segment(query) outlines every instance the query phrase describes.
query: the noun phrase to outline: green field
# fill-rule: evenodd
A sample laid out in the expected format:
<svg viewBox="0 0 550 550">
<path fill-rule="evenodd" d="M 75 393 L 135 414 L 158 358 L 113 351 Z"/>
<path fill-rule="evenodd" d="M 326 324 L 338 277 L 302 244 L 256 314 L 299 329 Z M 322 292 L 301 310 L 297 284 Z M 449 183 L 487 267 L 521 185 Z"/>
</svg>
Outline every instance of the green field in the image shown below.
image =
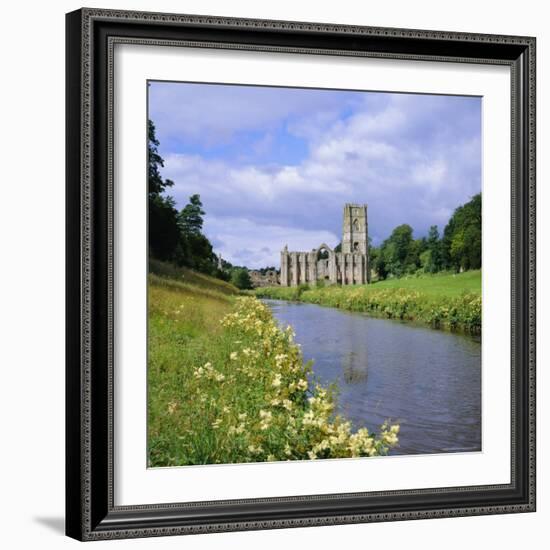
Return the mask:
<svg viewBox="0 0 550 550">
<path fill-rule="evenodd" d="M 294 343 L 292 329 L 281 330 L 272 316 L 269 308 L 252 296 L 239 296 L 236 288 L 227 283 L 189 270 L 151 261 L 148 288 L 148 463 L 151 467 L 183 465 L 366 456 L 384 454 L 397 443 L 398 426 L 382 426 L 377 435 L 334 415 L 336 388 L 324 388 L 314 383 L 310 374 L 311 366 L 303 363 L 300 348 Z"/>
<path fill-rule="evenodd" d="M 426 323 L 433 327 L 477 333 L 481 332 L 481 271 L 477 270 L 458 274 L 448 273 L 386 280 L 366 285 L 311 287 L 304 285 L 297 287 L 278 287 L 259 288 L 254 292 L 258 297 L 300 301 L 349 310 L 365 312 L 374 316 Z"/>
<path fill-rule="evenodd" d="M 373 283 L 368 287 L 373 290 L 403 288 L 418 291 L 431 296 L 459 296 L 464 293 L 481 293 L 481 270 L 473 270 L 462 273 L 452 274 L 446 273 L 413 277 L 406 277 L 398 279 L 390 279 Z"/>
</svg>

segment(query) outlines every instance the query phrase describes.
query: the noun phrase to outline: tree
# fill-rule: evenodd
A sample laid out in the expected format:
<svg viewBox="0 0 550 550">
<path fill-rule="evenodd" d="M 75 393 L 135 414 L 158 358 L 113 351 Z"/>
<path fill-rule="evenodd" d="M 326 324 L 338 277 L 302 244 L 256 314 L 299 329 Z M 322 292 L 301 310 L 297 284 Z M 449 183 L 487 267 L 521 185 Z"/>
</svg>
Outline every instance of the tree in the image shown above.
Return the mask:
<svg viewBox="0 0 550 550">
<path fill-rule="evenodd" d="M 232 271 L 231 278 L 231 283 L 238 288 L 243 290 L 252 288 L 252 284 L 250 276 L 248 270 L 243 268 L 239 268 Z"/>
<path fill-rule="evenodd" d="M 151 256 L 160 260 L 169 261 L 173 259 L 175 250 L 178 245 L 180 238 L 180 233 L 177 222 L 177 212 L 174 201 L 171 197 L 164 197 L 160 195 L 153 195 L 149 200 L 149 248 Z"/>
<path fill-rule="evenodd" d="M 212 246 L 209 240 L 202 232 L 204 211 L 198 194 L 192 195 L 187 205 L 178 213 L 174 199 L 170 196 L 165 195 L 166 189 L 174 185 L 170 179 L 163 179 L 160 170 L 164 166 L 164 162 L 158 151 L 159 143 L 157 137 L 154 123 L 149 119 L 148 124 L 148 197 L 149 219 L 149 248 L 151 256 L 160 260 L 172 262 L 179 266 L 186 266 L 208 274 L 215 275 L 223 272 L 217 269 Z"/>
<path fill-rule="evenodd" d="M 160 167 L 164 167 L 164 161 L 158 152 L 159 141 L 156 136 L 156 129 L 152 120 L 148 120 L 148 188 L 149 196 L 158 196 L 166 190 L 166 187 L 170 187 L 174 184 L 172 180 L 168 179 L 163 179 L 160 173 Z"/>
<path fill-rule="evenodd" d="M 421 263 L 424 271 L 430 273 L 435 273 L 441 270 L 442 266 L 441 247 L 441 243 L 439 235 L 438 227 L 435 225 L 430 227 L 426 245 L 426 249 L 422 254 Z"/>
<path fill-rule="evenodd" d="M 458 271 L 481 268 L 482 263 L 481 252 L 481 211 L 482 207 L 481 194 L 477 194 L 468 202 L 456 209 L 444 230 L 444 234 L 441 244 L 441 253 L 443 266 Z"/>
<path fill-rule="evenodd" d="M 183 234 L 187 236 L 192 235 L 199 235 L 202 233 L 203 223 L 203 216 L 206 214 L 202 208 L 202 203 L 198 194 L 194 194 L 189 198 L 189 202 L 180 212 L 178 218 L 178 223 Z"/>
<path fill-rule="evenodd" d="M 394 244 L 394 261 L 404 266 L 406 264 L 406 260 L 410 252 L 413 239 L 412 236 L 413 231 L 411 226 L 407 224 L 402 224 L 394 229 L 390 237 L 391 242 Z"/>
<path fill-rule="evenodd" d="M 164 162 L 158 151 L 159 142 L 156 137 L 154 123 L 148 119 L 148 200 L 149 222 L 149 249 L 152 256 L 160 260 L 171 261 L 179 239 L 179 233 L 175 203 L 172 197 L 162 195 L 166 188 L 172 186 L 173 182 L 168 179 L 163 179 L 160 173 L 160 168 L 164 166 Z"/>
<path fill-rule="evenodd" d="M 380 278 L 384 278 L 388 275 L 399 277 L 406 273 L 408 266 L 416 263 L 417 252 L 414 246 L 414 242 L 412 238 L 412 227 L 407 224 L 402 224 L 394 229 L 390 237 L 383 242 L 377 260 L 377 270 Z"/>
</svg>

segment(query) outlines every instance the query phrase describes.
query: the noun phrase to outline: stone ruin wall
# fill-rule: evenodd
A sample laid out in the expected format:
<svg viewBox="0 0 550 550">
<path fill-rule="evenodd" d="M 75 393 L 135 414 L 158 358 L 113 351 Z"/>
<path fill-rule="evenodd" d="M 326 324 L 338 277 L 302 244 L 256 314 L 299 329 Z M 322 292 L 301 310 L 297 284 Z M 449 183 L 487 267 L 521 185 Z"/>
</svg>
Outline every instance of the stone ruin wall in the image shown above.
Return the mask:
<svg viewBox="0 0 550 550">
<path fill-rule="evenodd" d="M 367 205 L 347 204 L 344 206 L 343 227 L 343 234 L 341 252 L 336 252 L 325 244 L 323 244 L 309 252 L 288 251 L 286 246 L 281 252 L 281 265 L 279 281 L 281 286 L 297 286 L 301 284 L 316 285 L 320 280 L 327 284 L 338 284 L 342 285 L 359 284 L 365 284 L 370 282 L 370 270 L 368 254 L 368 230 Z M 328 254 L 328 258 L 321 257 L 321 252 Z"/>
</svg>

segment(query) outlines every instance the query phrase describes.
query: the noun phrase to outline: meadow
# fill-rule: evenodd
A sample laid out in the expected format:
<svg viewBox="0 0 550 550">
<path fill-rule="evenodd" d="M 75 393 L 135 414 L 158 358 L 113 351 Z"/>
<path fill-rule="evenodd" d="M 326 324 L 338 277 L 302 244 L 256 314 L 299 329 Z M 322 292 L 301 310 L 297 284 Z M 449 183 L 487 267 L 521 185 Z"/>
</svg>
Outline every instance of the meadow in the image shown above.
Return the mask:
<svg viewBox="0 0 550 550">
<path fill-rule="evenodd" d="M 298 301 L 339 308 L 351 311 L 365 312 L 371 315 L 392 319 L 421 322 L 440 329 L 460 330 L 476 334 L 481 333 L 481 270 L 474 270 L 461 273 L 443 273 L 390 279 L 366 285 L 311 287 L 304 285 L 296 287 L 269 287 L 255 289 L 256 297 Z"/>
<path fill-rule="evenodd" d="M 230 284 L 184 268 L 174 268 L 167 264 L 151 262 L 148 286 L 149 320 L 148 365 L 148 463 L 149 467 L 351 457 L 383 455 L 398 443 L 399 426 L 383 424 L 376 434 L 335 414 L 337 388 L 320 386 L 312 376 L 311 364 L 305 364 L 291 328 L 281 329 L 274 319 L 269 308 L 254 296 L 239 296 L 238 290 Z"/>
</svg>

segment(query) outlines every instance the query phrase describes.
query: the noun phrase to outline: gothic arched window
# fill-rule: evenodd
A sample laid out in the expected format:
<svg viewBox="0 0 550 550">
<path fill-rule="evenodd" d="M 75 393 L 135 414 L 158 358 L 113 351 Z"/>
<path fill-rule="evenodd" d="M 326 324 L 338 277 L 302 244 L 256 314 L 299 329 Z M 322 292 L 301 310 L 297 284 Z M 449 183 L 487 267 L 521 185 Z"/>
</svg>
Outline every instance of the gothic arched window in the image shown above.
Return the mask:
<svg viewBox="0 0 550 550">
<path fill-rule="evenodd" d="M 356 231 L 360 230 L 359 229 L 359 224 L 358 219 L 354 219 L 353 224 L 353 229 Z"/>
</svg>

